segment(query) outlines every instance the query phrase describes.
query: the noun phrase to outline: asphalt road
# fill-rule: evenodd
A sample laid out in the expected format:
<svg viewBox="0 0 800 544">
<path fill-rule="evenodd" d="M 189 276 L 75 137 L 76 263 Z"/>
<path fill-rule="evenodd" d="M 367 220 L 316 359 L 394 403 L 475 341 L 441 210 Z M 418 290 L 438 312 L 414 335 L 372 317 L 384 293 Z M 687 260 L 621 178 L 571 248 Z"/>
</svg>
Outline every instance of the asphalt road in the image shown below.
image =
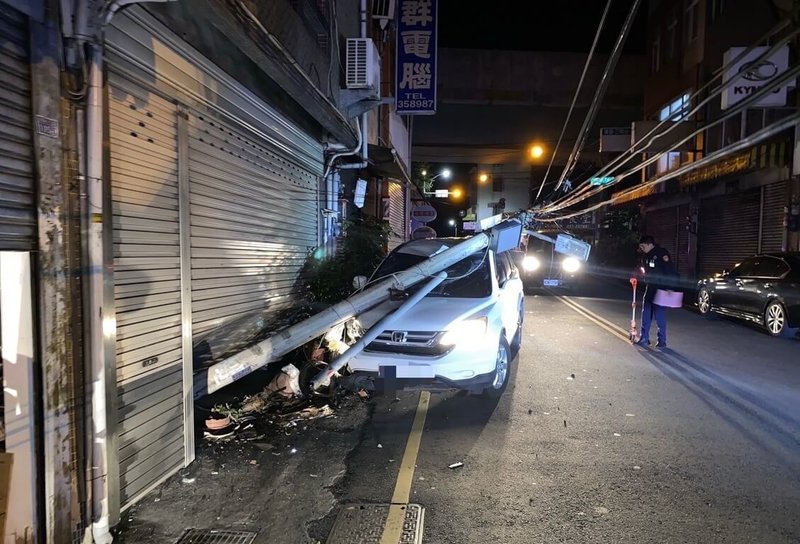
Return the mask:
<svg viewBox="0 0 800 544">
<path fill-rule="evenodd" d="M 399 495 L 425 508 L 423 542 L 437 544 L 538 543 L 800 543 L 800 338 L 772 338 L 751 326 L 721 318 L 706 319 L 686 309 L 669 312 L 669 350 L 635 348 L 626 340 L 631 308 L 624 285 L 595 280 L 565 297 L 544 293 L 527 297 L 524 343 L 513 363 L 513 383 L 498 402 L 459 393 L 432 393 L 423 424 L 412 431 L 428 393 L 401 392 L 397 398 L 377 397 L 364 401 L 351 394 L 334 404 L 334 417 L 286 425 L 264 419 L 231 442 L 197 442 L 197 460 L 125 512 L 114 541 L 123 543 L 176 542 L 187 528 L 242 530 L 257 533 L 255 544 L 325 543 L 339 512 L 356 504 L 387 504 Z M 384 521 L 378 520 L 373 539 L 344 538 L 348 544 L 380 542 Z"/>
<path fill-rule="evenodd" d="M 499 403 L 455 393 L 432 393 L 414 469 L 410 500 L 425 507 L 424 542 L 435 543 L 745 543 L 800 542 L 800 340 L 790 337 L 775 339 L 752 327 L 722 318 L 706 319 L 686 310 L 669 311 L 669 350 L 637 348 L 626 342 L 631 307 L 624 288 L 595 281 L 565 298 L 544 293 L 526 298 L 525 342 L 514 363 L 514 382 Z M 346 475 L 334 488 L 338 503 L 389 502 L 420 393 L 402 392 L 398 400 L 376 398 L 359 443 L 348 458 Z M 312 531 L 323 535 L 331 517 Z M 449 469 L 450 463 L 463 462 L 463 468 Z"/>
</svg>

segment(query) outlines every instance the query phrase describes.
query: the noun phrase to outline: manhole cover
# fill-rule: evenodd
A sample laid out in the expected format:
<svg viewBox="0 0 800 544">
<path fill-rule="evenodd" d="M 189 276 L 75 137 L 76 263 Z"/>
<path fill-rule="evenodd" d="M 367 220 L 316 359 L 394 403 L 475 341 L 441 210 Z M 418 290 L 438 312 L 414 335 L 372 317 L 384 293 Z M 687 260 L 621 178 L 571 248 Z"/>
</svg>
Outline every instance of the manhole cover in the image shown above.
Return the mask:
<svg viewBox="0 0 800 544">
<path fill-rule="evenodd" d="M 185 533 L 179 539 L 176 544 L 251 544 L 257 535 L 257 533 L 240 531 L 204 529 L 187 529 Z"/>
<path fill-rule="evenodd" d="M 342 507 L 339 512 L 330 535 L 325 544 L 380 544 L 385 523 L 391 505 L 385 504 L 350 504 Z M 405 519 L 400 544 L 420 544 L 422 541 L 424 510 L 420 505 L 410 504 L 405 507 Z"/>
</svg>

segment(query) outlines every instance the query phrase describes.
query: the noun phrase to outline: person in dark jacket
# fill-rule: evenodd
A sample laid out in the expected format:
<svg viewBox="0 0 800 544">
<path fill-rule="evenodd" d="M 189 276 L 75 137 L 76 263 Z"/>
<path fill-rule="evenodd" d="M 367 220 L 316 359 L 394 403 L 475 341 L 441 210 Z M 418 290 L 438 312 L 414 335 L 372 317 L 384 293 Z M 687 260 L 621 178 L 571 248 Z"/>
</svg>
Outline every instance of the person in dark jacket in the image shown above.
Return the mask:
<svg viewBox="0 0 800 544">
<path fill-rule="evenodd" d="M 668 289 L 672 287 L 676 274 L 675 267 L 669 252 L 656 244 L 655 240 L 652 236 L 644 235 L 639 242 L 639 249 L 643 255 L 643 259 L 641 271 L 646 287 L 643 298 L 642 317 L 640 338 L 637 344 L 644 346 L 650 345 L 650 328 L 654 317 L 657 324 L 657 347 L 663 348 L 667 346 L 667 332 L 666 307 L 654 304 L 657 289 Z"/>
</svg>

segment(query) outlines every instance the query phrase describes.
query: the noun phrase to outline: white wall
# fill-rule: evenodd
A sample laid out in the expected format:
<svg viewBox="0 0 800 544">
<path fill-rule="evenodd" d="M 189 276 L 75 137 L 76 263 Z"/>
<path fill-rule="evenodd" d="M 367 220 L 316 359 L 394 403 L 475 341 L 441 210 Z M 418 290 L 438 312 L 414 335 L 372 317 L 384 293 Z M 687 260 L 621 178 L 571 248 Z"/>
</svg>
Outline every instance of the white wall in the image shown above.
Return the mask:
<svg viewBox="0 0 800 544">
<path fill-rule="evenodd" d="M 34 350 L 30 254 L 26 252 L 0 252 L 0 322 L 2 354 L 6 441 L 6 451 L 13 454 L 13 464 L 4 540 L 5 544 L 27 543 L 26 536 L 31 534 L 34 524 L 36 477 L 35 465 L 33 396 Z"/>
</svg>

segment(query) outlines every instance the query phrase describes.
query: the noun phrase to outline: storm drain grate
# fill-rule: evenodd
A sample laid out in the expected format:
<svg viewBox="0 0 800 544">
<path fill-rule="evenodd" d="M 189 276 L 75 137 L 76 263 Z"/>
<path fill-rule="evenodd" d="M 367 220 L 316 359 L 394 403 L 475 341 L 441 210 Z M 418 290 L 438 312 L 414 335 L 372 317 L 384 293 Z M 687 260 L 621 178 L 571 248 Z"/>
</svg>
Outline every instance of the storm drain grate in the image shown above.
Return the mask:
<svg viewBox="0 0 800 544">
<path fill-rule="evenodd" d="M 251 544 L 257 535 L 257 533 L 240 531 L 205 529 L 188 529 L 175 544 Z"/>
<path fill-rule="evenodd" d="M 325 544 L 379 544 L 390 508 L 389 504 L 350 504 L 342 507 L 338 514 L 330 535 Z M 406 507 L 403 531 L 399 544 L 421 544 L 422 539 L 424 516 L 424 509 L 419 504 L 410 504 Z"/>
</svg>

